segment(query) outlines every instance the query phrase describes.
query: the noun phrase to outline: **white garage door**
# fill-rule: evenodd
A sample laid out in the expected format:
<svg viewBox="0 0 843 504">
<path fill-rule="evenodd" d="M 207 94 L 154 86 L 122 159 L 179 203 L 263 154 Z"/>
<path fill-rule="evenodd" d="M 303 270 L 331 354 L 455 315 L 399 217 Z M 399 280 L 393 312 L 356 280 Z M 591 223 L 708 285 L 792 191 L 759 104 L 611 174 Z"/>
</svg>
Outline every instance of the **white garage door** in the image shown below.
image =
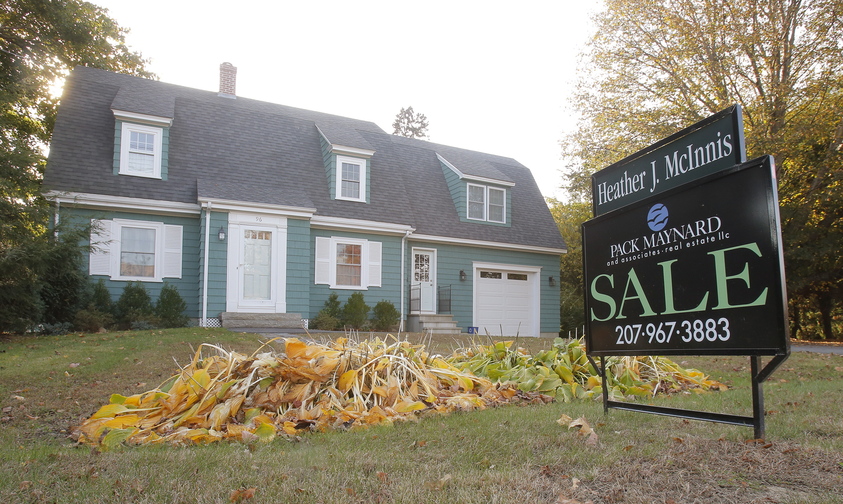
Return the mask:
<svg viewBox="0 0 843 504">
<path fill-rule="evenodd" d="M 478 268 L 475 272 L 475 322 L 480 334 L 488 334 L 494 336 L 539 336 L 539 304 L 537 284 L 539 274 L 531 272 Z"/>
</svg>

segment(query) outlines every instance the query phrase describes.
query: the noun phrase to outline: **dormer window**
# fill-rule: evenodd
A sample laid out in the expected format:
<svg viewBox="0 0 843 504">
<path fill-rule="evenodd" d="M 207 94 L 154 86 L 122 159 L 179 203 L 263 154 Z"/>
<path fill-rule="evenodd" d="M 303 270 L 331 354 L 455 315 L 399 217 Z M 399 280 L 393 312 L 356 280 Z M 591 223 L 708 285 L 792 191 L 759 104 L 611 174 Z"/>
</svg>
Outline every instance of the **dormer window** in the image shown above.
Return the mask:
<svg viewBox="0 0 843 504">
<path fill-rule="evenodd" d="M 113 170 L 114 175 L 125 175 L 166 180 L 168 169 L 167 153 L 169 146 L 169 132 L 173 119 L 169 117 L 154 116 L 116 109 L 112 109 L 115 117 L 115 152 Z"/>
<path fill-rule="evenodd" d="M 353 201 L 366 202 L 366 161 L 367 160 L 337 155 L 337 166 L 336 175 L 337 199 Z"/>
<path fill-rule="evenodd" d="M 506 191 L 503 189 L 469 183 L 467 186 L 467 215 L 468 219 L 498 223 L 506 223 Z"/>
</svg>

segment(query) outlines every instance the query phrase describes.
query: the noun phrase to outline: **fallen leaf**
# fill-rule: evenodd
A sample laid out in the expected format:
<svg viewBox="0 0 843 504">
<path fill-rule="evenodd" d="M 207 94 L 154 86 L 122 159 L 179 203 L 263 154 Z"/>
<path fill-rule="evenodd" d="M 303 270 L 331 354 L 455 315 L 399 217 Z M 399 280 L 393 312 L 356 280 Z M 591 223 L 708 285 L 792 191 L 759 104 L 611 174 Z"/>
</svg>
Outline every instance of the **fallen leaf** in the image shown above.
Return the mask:
<svg viewBox="0 0 843 504">
<path fill-rule="evenodd" d="M 80 366 L 80 363 L 72 363 L 68 365 L 70 366 L 68 367 L 72 368 L 76 368 Z"/>
<path fill-rule="evenodd" d="M 230 498 L 230 502 L 234 503 L 238 503 L 244 500 L 254 498 L 256 490 L 256 487 L 250 488 L 243 488 L 236 490 L 232 491 Z"/>
<path fill-rule="evenodd" d="M 572 419 L 571 417 L 563 413 L 557 421 L 558 424 L 563 426 L 567 425 L 571 423 Z"/>
</svg>

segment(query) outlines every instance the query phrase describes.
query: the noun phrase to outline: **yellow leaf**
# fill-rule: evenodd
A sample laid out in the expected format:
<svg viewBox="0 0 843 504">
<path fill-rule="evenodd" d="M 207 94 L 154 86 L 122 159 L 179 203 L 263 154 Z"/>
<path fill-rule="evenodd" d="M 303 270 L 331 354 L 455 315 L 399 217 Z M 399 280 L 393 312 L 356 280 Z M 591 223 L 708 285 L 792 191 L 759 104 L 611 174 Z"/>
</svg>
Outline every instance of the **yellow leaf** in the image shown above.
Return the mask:
<svg viewBox="0 0 843 504">
<path fill-rule="evenodd" d="M 254 434 L 258 437 L 261 442 L 268 443 L 273 441 L 276 435 L 276 431 L 275 426 L 269 423 L 260 423 L 256 429 L 255 428 Z"/>
<path fill-rule="evenodd" d="M 421 410 L 427 408 L 427 405 L 421 401 L 408 402 L 406 401 L 400 401 L 395 405 L 394 409 L 399 413 L 406 413 Z"/>
<path fill-rule="evenodd" d="M 106 427 L 113 429 L 122 429 L 126 427 L 132 426 L 136 426 L 140 421 L 140 416 L 136 414 L 128 414 L 126 415 L 121 415 L 109 420 L 103 424 Z"/>
<path fill-rule="evenodd" d="M 295 422 L 289 421 L 285 421 L 282 427 L 283 431 L 287 434 L 293 436 L 297 435 L 297 431 L 295 426 Z"/>
<path fill-rule="evenodd" d="M 287 356 L 290 358 L 304 357 L 306 353 L 307 349 L 307 344 L 295 338 L 288 338 L 286 341 L 285 348 Z"/>
<path fill-rule="evenodd" d="M 358 373 L 358 370 L 350 370 L 342 374 L 337 383 L 337 387 L 341 392 L 346 393 L 349 391 L 357 377 Z"/>
<path fill-rule="evenodd" d="M 128 411 L 128 408 L 127 408 L 121 404 L 109 404 L 100 408 L 91 418 L 92 420 L 95 419 L 109 417 L 113 417 L 121 413 Z"/>
</svg>

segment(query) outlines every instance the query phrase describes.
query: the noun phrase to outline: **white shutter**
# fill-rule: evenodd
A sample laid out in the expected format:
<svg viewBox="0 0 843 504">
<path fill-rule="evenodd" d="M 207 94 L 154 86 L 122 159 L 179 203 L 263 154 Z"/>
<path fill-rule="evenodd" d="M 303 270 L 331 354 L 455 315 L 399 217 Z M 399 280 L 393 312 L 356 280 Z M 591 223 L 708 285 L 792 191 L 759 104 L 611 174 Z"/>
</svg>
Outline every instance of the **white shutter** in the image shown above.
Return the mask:
<svg viewBox="0 0 843 504">
<path fill-rule="evenodd" d="M 89 273 L 92 275 L 111 275 L 111 243 L 112 227 L 113 221 L 109 220 L 99 220 L 93 219 L 91 222 L 91 235 L 90 237 L 91 249 L 89 256 Z"/>
<path fill-rule="evenodd" d="M 316 237 L 315 252 L 315 284 L 326 284 L 330 285 L 331 271 L 331 239 L 324 237 Z"/>
<path fill-rule="evenodd" d="M 368 287 L 381 287 L 382 279 L 382 274 L 381 270 L 382 264 L 382 242 L 368 241 Z"/>
<path fill-rule="evenodd" d="M 182 274 L 182 254 L 183 232 L 182 226 L 176 225 L 164 225 L 164 231 L 163 236 L 164 244 L 163 251 L 164 249 L 162 272 L 162 278 L 181 278 Z"/>
</svg>

